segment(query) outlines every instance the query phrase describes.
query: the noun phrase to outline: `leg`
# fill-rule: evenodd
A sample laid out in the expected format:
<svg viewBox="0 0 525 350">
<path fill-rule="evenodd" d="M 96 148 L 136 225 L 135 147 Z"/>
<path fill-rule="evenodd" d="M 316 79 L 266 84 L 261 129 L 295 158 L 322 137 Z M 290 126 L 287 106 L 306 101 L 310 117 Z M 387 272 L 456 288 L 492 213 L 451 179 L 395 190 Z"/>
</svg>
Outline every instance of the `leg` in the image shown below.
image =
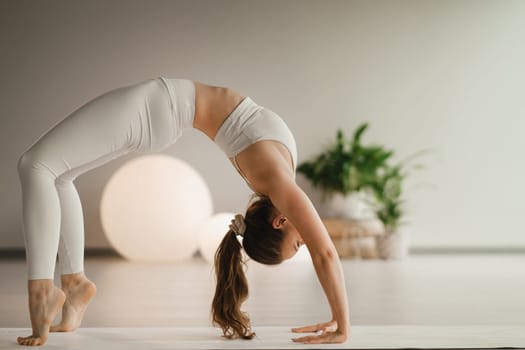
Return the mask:
<svg viewBox="0 0 525 350">
<path fill-rule="evenodd" d="M 60 236 L 58 254 L 61 273 L 61 288 L 67 297 L 62 309 L 62 320 L 58 325 L 49 327 L 51 332 L 66 332 L 75 330 L 80 326 L 86 306 L 96 293 L 96 285 L 86 277 L 83 271 L 84 233 L 84 229 L 82 208 L 79 196 L 71 178 L 63 175 L 56 181 L 56 185 L 61 205 L 61 221 Z"/>
<path fill-rule="evenodd" d="M 60 270 L 62 275 L 73 274 L 78 273 L 83 271 L 84 233 L 84 225 L 82 205 L 76 188 L 72 180 L 66 180 L 59 177 L 55 183 L 60 201 L 61 209 L 61 216 L 60 235 L 58 253 Z"/>
<path fill-rule="evenodd" d="M 53 285 L 53 273 L 58 245 L 58 235 L 53 233 L 58 232 L 60 221 L 60 206 L 54 183 L 54 178 L 44 169 L 37 169 L 32 167 L 29 157 L 23 157 L 19 162 L 18 166 L 22 187 L 23 217 L 23 232 L 42 232 L 31 236 L 24 235 L 28 269 L 29 280 L 28 285 L 30 316 L 32 327 L 32 335 L 24 338 L 18 337 L 18 343 L 24 345 L 39 345 L 44 344 L 47 338 L 50 324 L 62 306 L 65 300 L 65 294 Z"/>
<path fill-rule="evenodd" d="M 19 338 L 19 343 L 26 345 L 40 345 L 45 343 L 51 322 L 64 303 L 64 293 L 53 285 L 53 280 L 56 256 L 60 244 L 61 266 L 66 275 L 62 280 L 66 289 L 73 287 L 67 282 L 78 282 L 78 277 L 83 277 L 83 221 L 80 201 L 72 182 L 78 175 L 134 150 L 142 149 L 146 150 L 149 143 L 149 107 L 147 100 L 154 91 L 152 83 L 147 83 L 116 89 L 106 93 L 87 103 L 75 111 L 40 137 L 22 156 L 17 164 L 22 188 L 22 200 L 23 228 L 28 269 L 28 280 L 29 304 L 33 333 L 30 337 Z M 75 304 L 73 294 L 69 293 L 71 298 L 70 306 Z M 64 226 L 60 235 L 61 224 Z M 80 320 L 73 323 L 78 325 Z"/>
</svg>

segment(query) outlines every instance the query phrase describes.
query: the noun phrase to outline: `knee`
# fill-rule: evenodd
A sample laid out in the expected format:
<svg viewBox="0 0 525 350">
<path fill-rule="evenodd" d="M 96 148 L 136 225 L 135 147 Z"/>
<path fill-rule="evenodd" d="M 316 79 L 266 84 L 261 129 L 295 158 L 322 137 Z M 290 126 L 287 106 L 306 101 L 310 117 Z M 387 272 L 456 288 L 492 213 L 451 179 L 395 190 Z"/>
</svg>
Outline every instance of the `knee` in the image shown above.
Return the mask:
<svg viewBox="0 0 525 350">
<path fill-rule="evenodd" d="M 19 157 L 17 165 L 18 174 L 20 175 L 26 172 L 27 170 L 31 168 L 34 163 L 34 157 L 33 157 L 31 152 L 27 151 L 26 151 Z"/>
<path fill-rule="evenodd" d="M 17 165 L 17 169 L 20 178 L 26 174 L 31 173 L 37 171 L 43 171 L 48 173 L 55 177 L 54 175 L 48 167 L 42 166 L 42 162 L 41 162 L 39 157 L 33 150 L 28 150 L 21 155 L 18 160 Z"/>
</svg>

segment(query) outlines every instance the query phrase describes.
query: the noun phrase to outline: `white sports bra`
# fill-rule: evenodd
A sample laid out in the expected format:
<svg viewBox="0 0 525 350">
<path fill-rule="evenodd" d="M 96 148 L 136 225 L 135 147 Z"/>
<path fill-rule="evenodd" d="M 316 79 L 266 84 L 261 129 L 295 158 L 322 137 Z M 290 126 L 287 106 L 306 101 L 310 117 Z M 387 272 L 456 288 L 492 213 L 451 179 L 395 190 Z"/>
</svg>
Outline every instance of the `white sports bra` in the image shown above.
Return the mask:
<svg viewBox="0 0 525 350">
<path fill-rule="evenodd" d="M 235 156 L 253 143 L 263 140 L 272 140 L 280 142 L 287 148 L 291 155 L 294 175 L 296 174 L 297 158 L 297 149 L 294 137 L 287 125 L 278 115 L 269 109 L 258 105 L 249 97 L 245 97 L 239 104 L 230 114 L 219 128 L 215 137 L 214 141 L 225 153 L 233 162 L 234 166 L 238 172 L 244 179 L 250 188 L 250 184 L 240 169 L 236 161 Z"/>
</svg>

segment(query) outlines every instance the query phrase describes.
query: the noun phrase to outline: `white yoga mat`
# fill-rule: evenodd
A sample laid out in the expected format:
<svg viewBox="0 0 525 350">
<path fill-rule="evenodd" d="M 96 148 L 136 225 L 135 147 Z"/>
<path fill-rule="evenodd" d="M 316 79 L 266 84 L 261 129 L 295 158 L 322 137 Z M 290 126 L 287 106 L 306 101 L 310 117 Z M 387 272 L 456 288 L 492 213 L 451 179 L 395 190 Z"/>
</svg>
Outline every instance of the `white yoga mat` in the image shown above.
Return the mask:
<svg viewBox="0 0 525 350">
<path fill-rule="evenodd" d="M 309 345 L 291 342 L 291 338 L 299 336 L 285 327 L 256 327 L 257 338 L 250 340 L 226 340 L 221 338 L 219 329 L 210 327 L 108 328 L 81 328 L 72 333 L 51 333 L 46 345 L 47 349 L 90 350 L 186 349 L 311 349 L 407 349 L 464 349 L 525 348 L 525 326 L 493 326 L 487 325 L 465 326 L 454 326 L 387 325 L 383 326 L 352 326 L 350 339 L 345 344 L 317 344 Z M 15 343 L 17 336 L 29 334 L 30 328 L 1 328 L 0 333 L 0 350 L 13 349 L 23 349 Z"/>
</svg>

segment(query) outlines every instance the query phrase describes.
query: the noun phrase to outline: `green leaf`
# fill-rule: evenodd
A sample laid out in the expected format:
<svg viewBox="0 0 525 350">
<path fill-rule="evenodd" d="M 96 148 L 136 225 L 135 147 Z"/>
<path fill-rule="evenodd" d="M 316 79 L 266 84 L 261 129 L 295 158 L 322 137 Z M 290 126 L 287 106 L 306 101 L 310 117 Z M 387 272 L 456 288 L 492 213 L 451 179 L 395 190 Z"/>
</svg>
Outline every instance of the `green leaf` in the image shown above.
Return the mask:
<svg viewBox="0 0 525 350">
<path fill-rule="evenodd" d="M 368 127 L 368 123 L 364 123 L 358 127 L 353 136 L 353 140 L 352 145 L 353 148 L 357 147 L 360 143 L 360 140 L 362 135 L 367 128 Z"/>
</svg>

